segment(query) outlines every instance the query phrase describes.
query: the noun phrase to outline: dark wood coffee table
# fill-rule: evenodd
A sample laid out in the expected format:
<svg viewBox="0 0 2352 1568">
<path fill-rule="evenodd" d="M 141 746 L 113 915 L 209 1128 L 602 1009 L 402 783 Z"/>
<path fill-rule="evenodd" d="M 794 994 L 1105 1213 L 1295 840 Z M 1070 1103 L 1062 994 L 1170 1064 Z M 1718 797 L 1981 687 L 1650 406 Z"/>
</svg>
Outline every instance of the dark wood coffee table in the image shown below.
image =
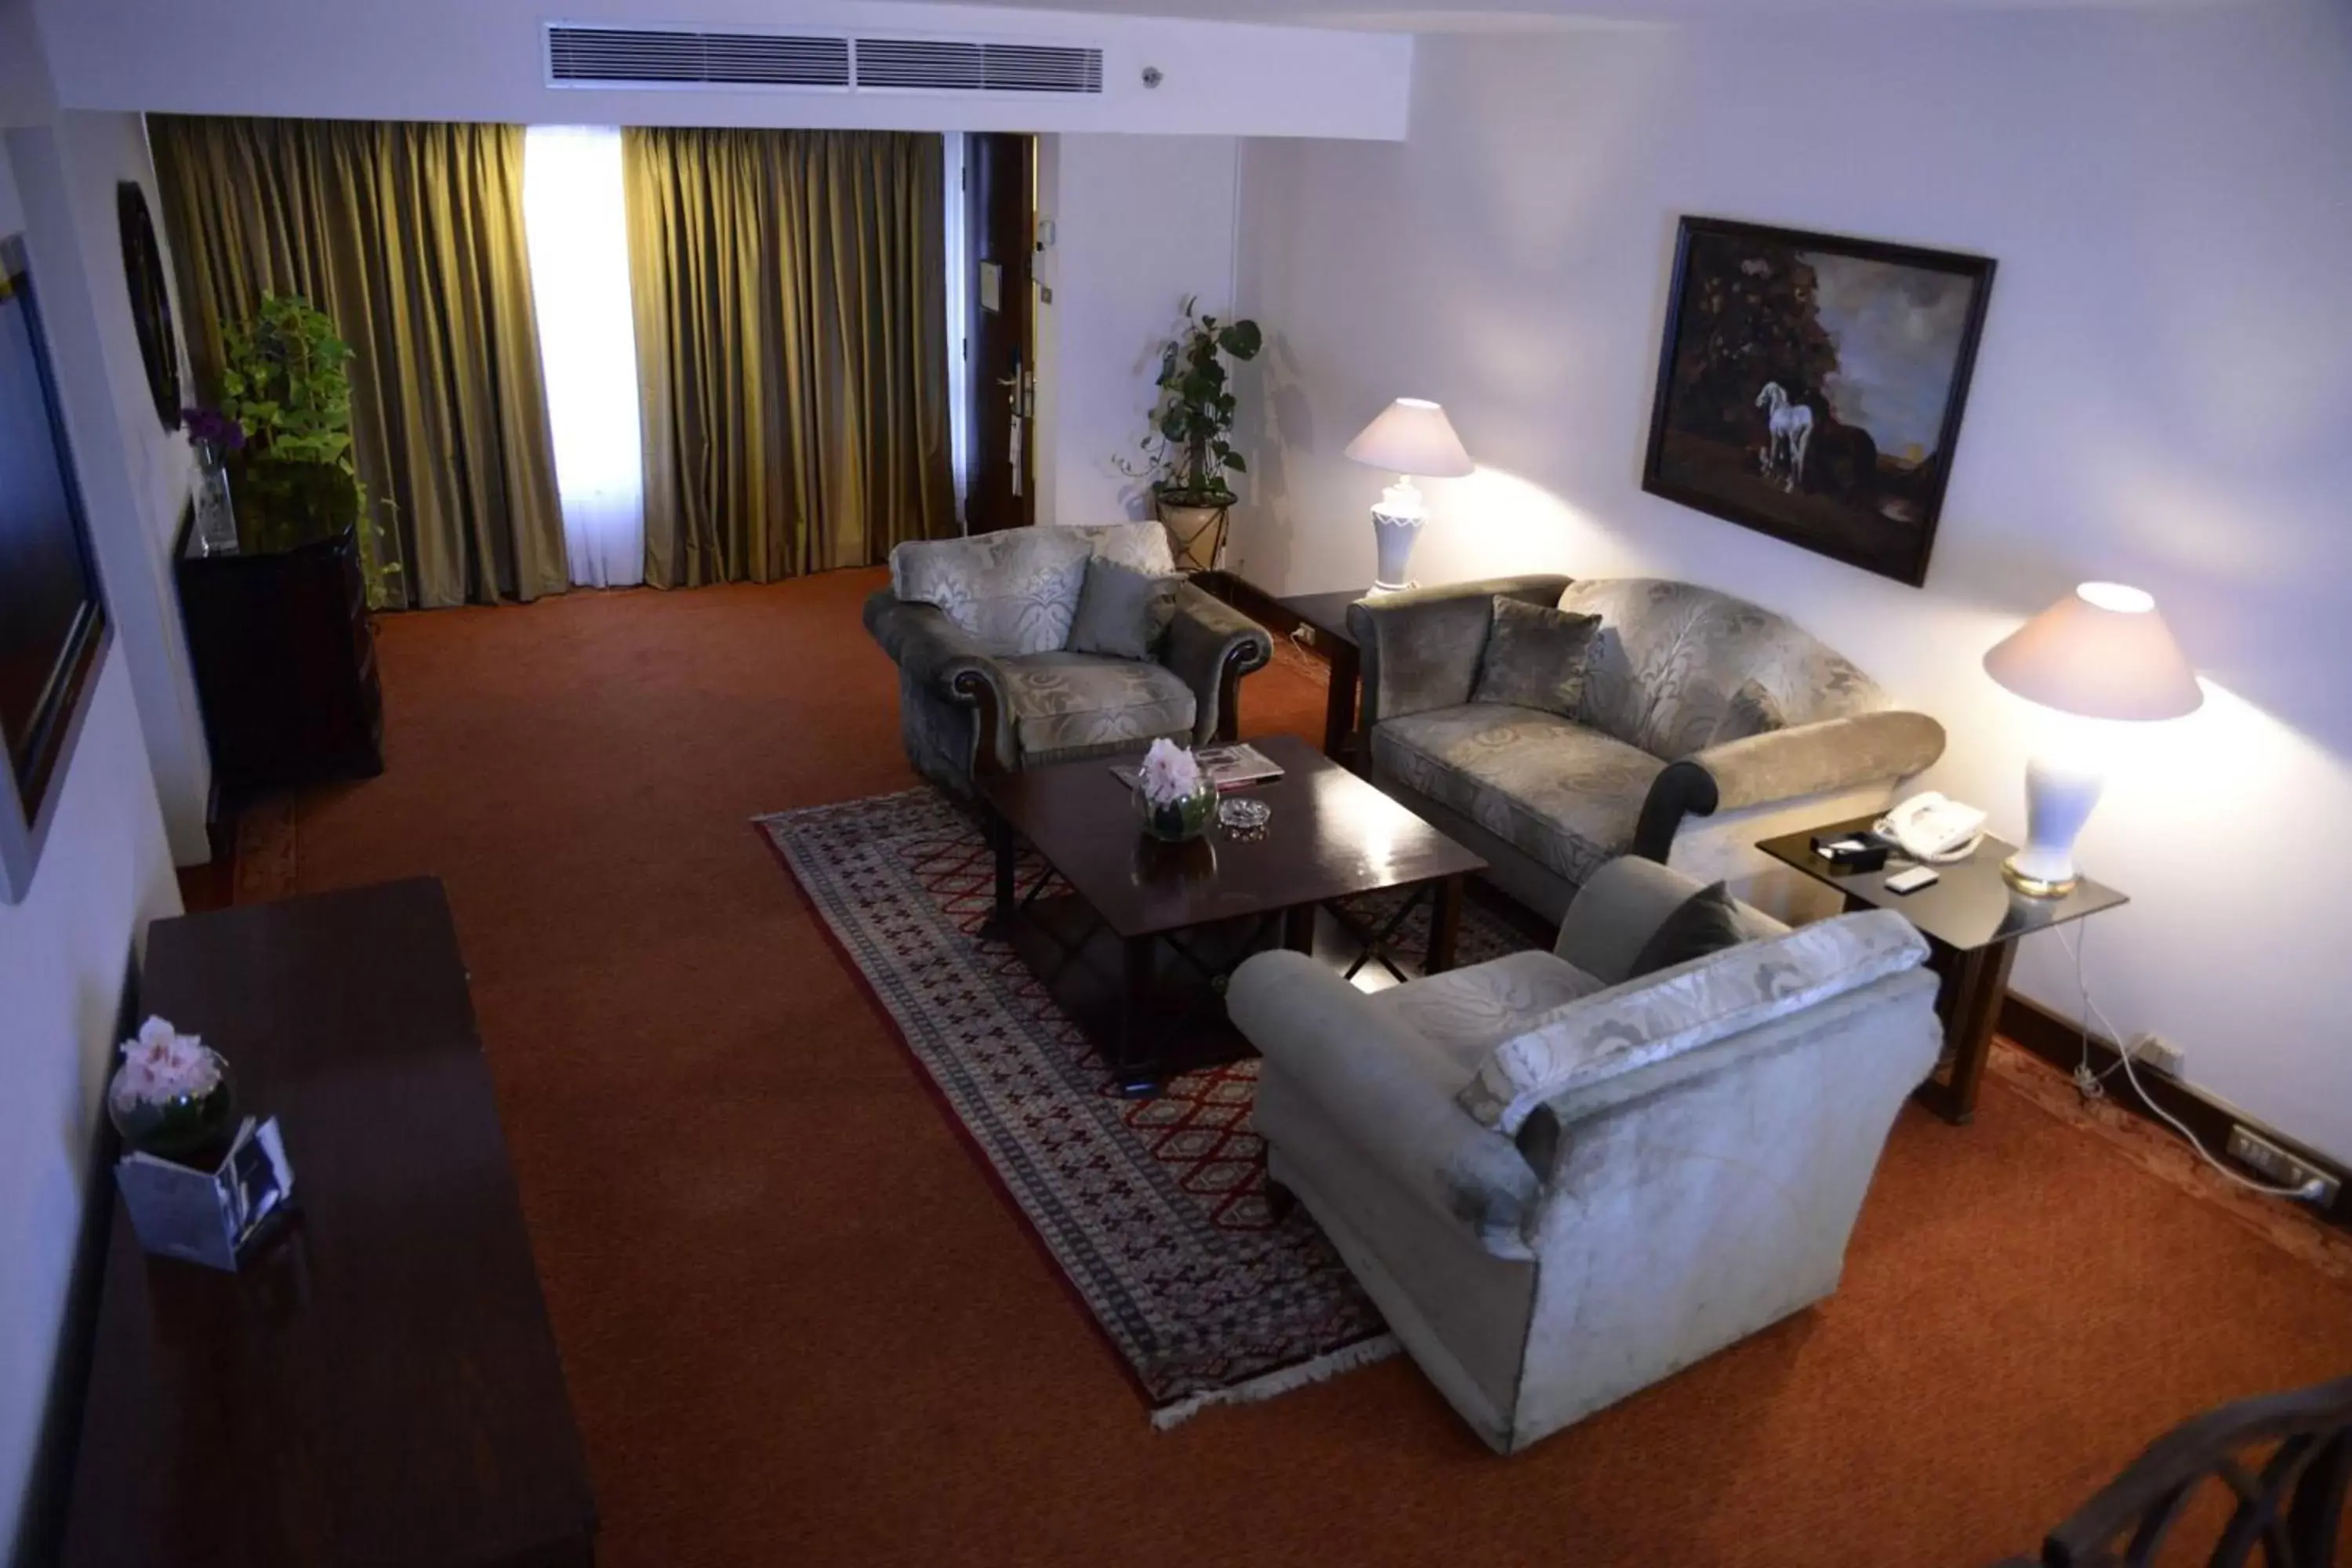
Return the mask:
<svg viewBox="0 0 2352 1568">
<path fill-rule="evenodd" d="M 1192 845 L 1162 845 L 1144 836 L 1130 793 L 1103 758 L 982 779 L 995 854 L 996 931 L 1006 937 L 1101 1049 L 1125 1092 L 1150 1093 L 1171 1072 L 1248 1052 L 1223 1015 L 1223 980 L 1241 960 L 1277 941 L 1295 951 L 1318 951 L 1319 911 L 1343 899 L 1395 888 L 1425 889 L 1434 902 L 1424 973 L 1452 966 L 1465 876 L 1486 868 L 1485 860 L 1302 741 L 1286 734 L 1252 742 L 1286 772 L 1282 778 L 1244 792 L 1272 807 L 1264 837 L 1244 841 L 1216 828 Z M 1402 921 L 1401 910 L 1382 931 L 1367 932 L 1349 919 L 1320 921 L 1325 945 L 1382 948 Z M 1025 891 L 1017 886 L 1018 847 L 1025 840 L 1046 864 L 1049 872 Z"/>
</svg>

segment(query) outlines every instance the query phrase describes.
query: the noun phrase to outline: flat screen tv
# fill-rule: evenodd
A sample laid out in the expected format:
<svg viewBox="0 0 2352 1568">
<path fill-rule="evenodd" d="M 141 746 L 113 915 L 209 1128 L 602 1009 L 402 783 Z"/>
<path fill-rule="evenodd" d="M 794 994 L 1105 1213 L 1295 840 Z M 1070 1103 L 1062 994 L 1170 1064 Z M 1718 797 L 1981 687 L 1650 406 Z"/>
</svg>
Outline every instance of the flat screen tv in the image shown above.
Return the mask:
<svg viewBox="0 0 2352 1568">
<path fill-rule="evenodd" d="M 62 790 L 72 746 L 92 697 L 109 634 L 101 588 L 24 245 L 19 238 L 0 238 L 0 901 L 20 902 L 26 895 Z"/>
</svg>

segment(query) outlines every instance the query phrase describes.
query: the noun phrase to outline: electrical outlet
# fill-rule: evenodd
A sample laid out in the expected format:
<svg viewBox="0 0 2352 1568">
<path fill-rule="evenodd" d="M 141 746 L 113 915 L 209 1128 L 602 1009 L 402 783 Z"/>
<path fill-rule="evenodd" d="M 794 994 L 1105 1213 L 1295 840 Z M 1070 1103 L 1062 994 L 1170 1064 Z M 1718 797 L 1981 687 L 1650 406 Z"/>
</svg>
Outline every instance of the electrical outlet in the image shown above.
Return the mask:
<svg viewBox="0 0 2352 1568">
<path fill-rule="evenodd" d="M 2185 1053 L 2177 1043 L 2165 1037 L 2150 1032 L 2140 1032 L 2129 1037 L 2125 1046 L 2136 1066 L 2150 1068 L 2178 1080 L 2184 1077 Z"/>
<path fill-rule="evenodd" d="M 2241 1125 L 2232 1125 L 2226 1147 L 2228 1153 L 2283 1186 L 2300 1187 L 2316 1180 L 2323 1189 L 2311 1199 L 2317 1207 L 2327 1208 L 2336 1202 L 2339 1184 L 2334 1176 L 2307 1163 Z"/>
</svg>

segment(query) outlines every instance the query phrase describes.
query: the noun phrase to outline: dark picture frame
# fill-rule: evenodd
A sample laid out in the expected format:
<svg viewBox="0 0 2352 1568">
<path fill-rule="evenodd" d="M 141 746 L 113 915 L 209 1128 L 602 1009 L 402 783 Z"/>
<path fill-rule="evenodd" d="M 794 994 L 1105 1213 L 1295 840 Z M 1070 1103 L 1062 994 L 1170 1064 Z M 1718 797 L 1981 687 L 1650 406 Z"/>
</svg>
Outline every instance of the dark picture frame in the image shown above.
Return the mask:
<svg viewBox="0 0 2352 1568">
<path fill-rule="evenodd" d="M 179 347 L 161 248 L 142 185 L 134 180 L 118 184 L 117 203 L 121 244 L 133 324 L 154 411 L 167 431 L 181 427 L 183 402 Z"/>
<path fill-rule="evenodd" d="M 93 700 L 111 631 L 103 589 L 25 246 L 14 237 L 0 239 L 0 462 L 11 478 L 0 500 L 0 904 L 24 901 L 64 792 L 68 763 Z"/>
<path fill-rule="evenodd" d="M 1916 587 L 1924 584 L 1997 266 L 1990 258 L 1715 218 L 1680 219 L 1642 482 L 1645 491 Z"/>
</svg>

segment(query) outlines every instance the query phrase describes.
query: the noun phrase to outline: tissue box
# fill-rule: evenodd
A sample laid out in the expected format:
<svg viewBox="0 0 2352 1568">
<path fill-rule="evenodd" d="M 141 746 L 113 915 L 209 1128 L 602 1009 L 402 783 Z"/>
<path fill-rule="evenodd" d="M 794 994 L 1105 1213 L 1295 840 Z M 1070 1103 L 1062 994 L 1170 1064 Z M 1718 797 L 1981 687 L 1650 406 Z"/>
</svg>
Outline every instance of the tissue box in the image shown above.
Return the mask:
<svg viewBox="0 0 2352 1568">
<path fill-rule="evenodd" d="M 216 1169 L 208 1172 L 136 1152 L 117 1162 L 117 1180 L 137 1237 L 144 1250 L 230 1271 L 290 1213 L 294 1179 L 274 1117 L 257 1123 L 248 1117 Z"/>
</svg>

